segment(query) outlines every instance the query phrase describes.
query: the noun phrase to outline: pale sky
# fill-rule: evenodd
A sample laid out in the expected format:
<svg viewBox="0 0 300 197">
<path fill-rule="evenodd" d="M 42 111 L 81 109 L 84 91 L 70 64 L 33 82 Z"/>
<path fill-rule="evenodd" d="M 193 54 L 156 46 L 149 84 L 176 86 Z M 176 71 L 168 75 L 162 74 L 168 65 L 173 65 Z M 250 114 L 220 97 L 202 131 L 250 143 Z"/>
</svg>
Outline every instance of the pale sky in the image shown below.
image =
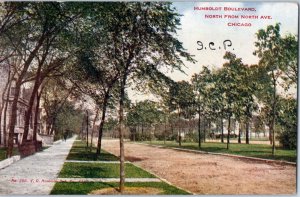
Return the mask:
<svg viewBox="0 0 300 197">
<path fill-rule="evenodd" d="M 232 41 L 232 46 L 227 49 L 241 58 L 244 64 L 258 64 L 258 58 L 253 55 L 255 48 L 254 43 L 256 39 L 254 34 L 260 29 L 265 28 L 269 25 L 274 25 L 277 23 L 281 23 L 281 36 L 290 33 L 297 35 L 298 33 L 298 8 L 296 3 L 267 2 L 263 3 L 257 2 L 248 3 L 232 2 L 177 2 L 173 4 L 179 13 L 183 15 L 181 18 L 181 30 L 178 31 L 178 39 L 182 42 L 185 49 L 194 56 L 198 63 L 194 64 L 187 62 L 184 70 L 187 75 L 178 72 L 168 73 L 171 78 L 177 81 L 184 80 L 189 80 L 194 73 L 199 73 L 204 65 L 219 68 L 225 62 L 223 58 L 225 51 L 223 45 L 223 41 L 228 39 Z M 244 15 L 271 16 L 272 19 L 241 19 L 240 17 L 237 19 L 232 19 L 224 18 L 224 15 Z M 141 95 L 129 90 L 129 94 L 133 101 L 138 100 L 143 100 L 148 97 L 151 99 L 155 98 L 150 95 Z M 224 7 L 239 8 L 253 8 L 257 11 L 224 11 Z M 222 11 L 194 10 L 194 7 L 222 7 Z M 227 25 L 229 22 L 234 23 L 251 23 L 251 27 L 231 27 Z M 201 41 L 204 47 L 207 47 L 207 50 L 197 50 L 198 46 L 196 41 Z M 223 15 L 223 18 L 205 18 L 205 15 Z M 208 45 L 210 42 L 214 42 L 216 50 L 209 50 Z"/>
</svg>

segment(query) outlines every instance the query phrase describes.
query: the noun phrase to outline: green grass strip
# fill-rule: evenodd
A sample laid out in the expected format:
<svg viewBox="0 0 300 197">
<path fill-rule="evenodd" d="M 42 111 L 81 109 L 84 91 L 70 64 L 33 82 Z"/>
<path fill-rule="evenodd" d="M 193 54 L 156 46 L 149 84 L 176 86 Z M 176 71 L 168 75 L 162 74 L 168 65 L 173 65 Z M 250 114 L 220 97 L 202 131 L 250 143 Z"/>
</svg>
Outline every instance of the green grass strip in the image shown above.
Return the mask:
<svg viewBox="0 0 300 197">
<path fill-rule="evenodd" d="M 86 144 L 86 142 L 82 141 L 75 141 L 73 145 L 67 158 L 67 160 L 72 160 L 91 161 L 118 161 L 119 159 L 119 158 L 103 150 L 101 150 L 101 154 L 100 155 L 96 155 L 96 148 L 94 147 L 92 148 L 88 147 L 87 149 Z"/>
<path fill-rule="evenodd" d="M 207 152 L 222 153 L 238 155 L 268 159 L 288 161 L 291 162 L 296 162 L 297 158 L 296 150 L 287 150 L 280 148 L 276 148 L 275 154 L 273 157 L 272 153 L 272 149 L 271 145 L 261 144 L 241 144 L 235 143 L 229 144 L 229 150 L 226 149 L 226 143 L 213 142 L 209 142 L 201 143 L 201 147 L 199 150 L 198 143 L 188 142 L 182 143 L 182 146 L 180 147 L 177 142 L 173 141 L 166 141 L 165 145 L 163 141 L 146 141 L 142 143 L 155 145 L 159 145 L 169 147 L 181 148 L 186 149 L 206 151 Z"/>
<path fill-rule="evenodd" d="M 101 163 L 65 163 L 59 175 L 59 178 L 117 178 L 120 176 L 119 169 L 119 164 Z M 154 178 L 156 177 L 146 171 L 133 165 L 133 164 L 128 163 L 130 164 L 125 164 L 125 170 L 126 178 Z"/>
<path fill-rule="evenodd" d="M 70 195 L 75 194 L 80 195 L 84 195 L 88 194 L 94 190 L 97 190 L 105 188 L 114 187 L 118 187 L 120 183 L 66 183 L 60 182 L 55 184 L 54 188 L 52 189 L 51 194 L 60 194 Z M 187 192 L 182 190 L 163 182 L 156 183 L 150 182 L 145 182 L 143 183 L 125 183 L 126 188 L 127 187 L 152 187 L 161 189 L 164 191 L 160 194 L 167 195 L 183 195 L 190 194 Z"/>
</svg>

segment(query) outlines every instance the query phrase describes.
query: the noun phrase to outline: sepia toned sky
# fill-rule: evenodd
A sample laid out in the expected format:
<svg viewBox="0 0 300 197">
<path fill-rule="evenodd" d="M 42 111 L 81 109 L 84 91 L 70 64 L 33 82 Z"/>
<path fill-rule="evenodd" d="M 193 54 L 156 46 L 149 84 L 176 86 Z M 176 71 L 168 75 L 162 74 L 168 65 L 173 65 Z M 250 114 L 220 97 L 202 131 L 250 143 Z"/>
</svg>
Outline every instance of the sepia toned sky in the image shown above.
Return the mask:
<svg viewBox="0 0 300 197">
<path fill-rule="evenodd" d="M 226 51 L 223 44 L 224 40 L 231 40 L 232 44 L 232 47 L 227 46 L 227 50 L 231 51 L 241 58 L 244 64 L 258 64 L 258 58 L 253 55 L 255 48 L 254 43 L 256 39 L 254 34 L 260 29 L 265 28 L 269 25 L 274 25 L 277 23 L 281 23 L 281 36 L 290 33 L 297 35 L 298 33 L 298 8 L 296 3 L 290 3 L 268 2 L 264 3 L 256 2 L 249 3 L 231 2 L 176 2 L 172 4 L 182 16 L 180 29 L 178 32 L 178 39 L 182 42 L 185 49 L 194 56 L 197 61 L 196 65 L 185 61 L 186 67 L 184 68 L 185 74 L 178 72 L 168 73 L 166 74 L 176 81 L 185 80 L 189 81 L 192 75 L 201 71 L 203 65 L 207 65 L 216 69 L 221 67 L 224 62 L 223 57 Z M 156 97 L 149 95 L 144 95 L 128 89 L 129 95 L 134 101 L 143 100 L 146 98 L 154 99 Z M 256 15 L 260 18 L 262 16 L 270 16 L 272 19 L 241 19 L 240 15 Z M 257 11 L 224 11 L 224 7 L 235 8 L 253 8 Z M 194 7 L 222 7 L 222 11 L 194 10 Z M 228 23 L 251 23 L 251 26 L 233 27 L 228 25 Z M 205 18 L 205 15 L 222 15 L 223 18 Z M 206 49 L 198 50 L 197 41 L 201 41 Z M 214 42 L 215 45 L 211 48 L 216 48 L 216 50 L 209 50 L 209 42 Z M 232 15 L 239 15 L 239 18 L 228 19 Z M 230 15 L 225 18 L 224 15 Z"/>
</svg>

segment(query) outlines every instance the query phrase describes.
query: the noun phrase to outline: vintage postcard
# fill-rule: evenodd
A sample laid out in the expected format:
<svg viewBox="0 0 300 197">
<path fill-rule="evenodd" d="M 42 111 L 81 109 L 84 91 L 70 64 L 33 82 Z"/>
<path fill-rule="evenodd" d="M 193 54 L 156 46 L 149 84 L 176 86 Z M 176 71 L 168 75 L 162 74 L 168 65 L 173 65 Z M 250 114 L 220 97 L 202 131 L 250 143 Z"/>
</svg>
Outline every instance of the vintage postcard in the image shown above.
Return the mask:
<svg viewBox="0 0 300 197">
<path fill-rule="evenodd" d="M 179 2 L 154 1 L 124 2 L 86 2 L 82 1 L 40 2 L 20 2 L 0 1 L 0 195 L 192 195 L 297 195 L 297 130 L 298 34 L 298 2 L 195 2 L 191 1 Z"/>
</svg>

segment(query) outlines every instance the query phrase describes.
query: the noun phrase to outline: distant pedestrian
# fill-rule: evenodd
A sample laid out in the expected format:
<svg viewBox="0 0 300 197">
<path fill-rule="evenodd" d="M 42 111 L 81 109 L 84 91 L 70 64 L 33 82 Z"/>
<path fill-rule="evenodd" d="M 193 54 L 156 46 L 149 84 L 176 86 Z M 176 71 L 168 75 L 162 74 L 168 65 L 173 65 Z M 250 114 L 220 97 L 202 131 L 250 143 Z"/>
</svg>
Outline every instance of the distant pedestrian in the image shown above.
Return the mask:
<svg viewBox="0 0 300 197">
<path fill-rule="evenodd" d="M 67 136 L 67 132 L 64 132 L 63 136 L 64 138 L 65 143 L 66 142 Z"/>
</svg>

